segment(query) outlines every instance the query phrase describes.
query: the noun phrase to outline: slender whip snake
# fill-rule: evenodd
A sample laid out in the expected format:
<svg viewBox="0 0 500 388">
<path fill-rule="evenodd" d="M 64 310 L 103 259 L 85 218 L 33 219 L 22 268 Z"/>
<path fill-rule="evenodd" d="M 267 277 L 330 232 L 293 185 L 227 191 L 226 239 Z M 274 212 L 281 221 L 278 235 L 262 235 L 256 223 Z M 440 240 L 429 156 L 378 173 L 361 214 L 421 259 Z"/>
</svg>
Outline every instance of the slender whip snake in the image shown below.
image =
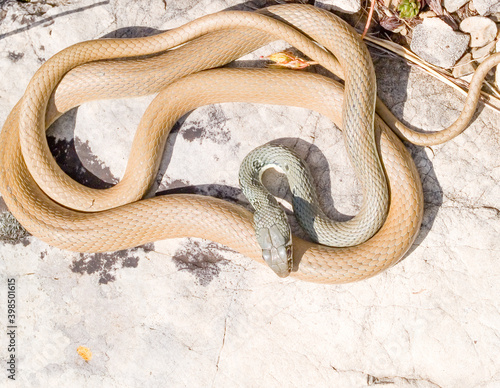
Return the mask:
<svg viewBox="0 0 500 388">
<path fill-rule="evenodd" d="M 333 15 L 310 6 L 294 4 L 267 8 L 266 14 L 229 11 L 203 17 L 176 29 L 151 37 L 132 39 L 107 39 L 79 43 L 60 52 L 45 63 L 33 77 L 23 97 L 11 112 L 0 134 L 0 191 L 10 211 L 31 234 L 52 245 L 65 249 L 83 252 L 115 251 L 162 239 L 180 237 L 199 237 L 221 243 L 249 257 L 262 261 L 252 224 L 252 214 L 241 206 L 214 198 L 191 195 L 170 195 L 141 200 L 155 174 L 168 132 L 179 117 L 201 105 L 222 102 L 254 102 L 305 107 L 322 113 L 342 128 L 360 123 L 365 127 L 374 122 L 375 130 L 362 133 L 363 139 L 378 138 L 383 166 L 381 170 L 377 155 L 359 167 L 358 176 L 385 172 L 389 188 L 389 210 L 382 218 L 382 225 L 370 239 L 353 247 L 334 248 L 312 243 L 294 236 L 294 271 L 290 275 L 304 280 L 326 283 L 344 283 L 371 277 L 399 261 L 414 241 L 422 219 L 423 199 L 421 183 L 413 161 L 404 146 L 378 116 L 374 116 L 375 80 L 371 65 L 364 56 L 366 50 L 354 30 Z M 108 190 L 93 190 L 75 183 L 63 173 L 50 155 L 44 131 L 58 116 L 73 107 L 89 100 L 138 96 L 158 92 L 157 96 L 145 113 L 138 128 L 125 174 L 119 184 Z M 206 70 L 223 65 L 275 39 L 283 39 L 346 80 L 346 93 L 340 84 L 319 75 L 289 71 L 222 69 Z M 379 184 L 381 191 L 366 183 L 363 207 L 372 207 L 367 191 L 384 198 L 384 183 Z M 298 102 L 293 92 L 301 89 L 302 98 Z M 335 56 L 315 43 L 311 39 L 319 42 L 333 52 Z M 358 65 L 353 73 L 350 69 L 351 61 Z M 355 167 L 359 160 L 351 158 Z"/>
</svg>

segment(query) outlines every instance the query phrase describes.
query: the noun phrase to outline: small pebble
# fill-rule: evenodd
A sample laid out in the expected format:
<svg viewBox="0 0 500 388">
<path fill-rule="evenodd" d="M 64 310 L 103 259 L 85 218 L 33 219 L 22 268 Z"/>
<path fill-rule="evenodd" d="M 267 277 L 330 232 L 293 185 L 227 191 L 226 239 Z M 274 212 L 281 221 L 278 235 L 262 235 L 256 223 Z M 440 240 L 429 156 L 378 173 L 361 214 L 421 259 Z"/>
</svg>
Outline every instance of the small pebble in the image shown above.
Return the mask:
<svg viewBox="0 0 500 388">
<path fill-rule="evenodd" d="M 460 78 L 468 75 L 474 73 L 475 69 L 475 67 L 472 59 L 472 55 L 469 53 L 467 53 L 457 62 L 453 68 L 452 73 L 453 77 L 458 78 Z"/>
<path fill-rule="evenodd" d="M 411 50 L 428 62 L 437 66 L 445 68 L 451 68 L 461 57 L 467 49 L 470 38 L 467 34 L 456 32 L 447 24 L 438 18 L 425 18 L 423 22 L 415 27 L 413 33 L 413 38 L 411 44 Z"/>
<path fill-rule="evenodd" d="M 420 12 L 419 15 L 418 15 L 420 19 L 431 18 L 431 17 L 435 17 L 437 16 L 435 12 L 430 10 L 422 12 Z"/>
<path fill-rule="evenodd" d="M 475 16 L 464 19 L 460 24 L 460 29 L 464 32 L 470 33 L 471 38 L 470 43 L 470 47 L 482 47 L 495 40 L 497 33 L 497 27 L 495 23 L 490 19 L 486 17 L 478 16 Z"/>
</svg>

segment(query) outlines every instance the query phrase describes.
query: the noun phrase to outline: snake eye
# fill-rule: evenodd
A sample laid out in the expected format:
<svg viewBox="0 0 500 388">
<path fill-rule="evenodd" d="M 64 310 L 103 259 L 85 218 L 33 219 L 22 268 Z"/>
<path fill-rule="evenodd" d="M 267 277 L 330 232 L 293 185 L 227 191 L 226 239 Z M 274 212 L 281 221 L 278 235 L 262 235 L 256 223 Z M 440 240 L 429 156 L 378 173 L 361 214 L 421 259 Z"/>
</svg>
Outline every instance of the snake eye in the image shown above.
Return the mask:
<svg viewBox="0 0 500 388">
<path fill-rule="evenodd" d="M 290 246 L 288 246 L 286 251 L 287 255 L 287 257 L 291 257 L 292 253 L 292 247 Z"/>
</svg>

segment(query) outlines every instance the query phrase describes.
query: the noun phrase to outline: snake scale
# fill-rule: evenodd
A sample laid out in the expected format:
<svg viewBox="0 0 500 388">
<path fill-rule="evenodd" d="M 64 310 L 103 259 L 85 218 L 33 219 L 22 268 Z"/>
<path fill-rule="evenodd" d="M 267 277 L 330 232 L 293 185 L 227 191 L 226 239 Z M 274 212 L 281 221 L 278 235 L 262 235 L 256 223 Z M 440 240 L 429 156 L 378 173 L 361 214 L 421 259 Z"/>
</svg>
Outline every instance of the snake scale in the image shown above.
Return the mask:
<svg viewBox="0 0 500 388">
<path fill-rule="evenodd" d="M 413 243 L 421 223 L 423 212 L 423 193 L 417 170 L 408 152 L 398 138 L 374 112 L 375 96 L 375 77 L 366 49 L 354 30 L 334 15 L 307 5 L 290 4 L 267 8 L 260 12 L 227 11 L 203 17 L 178 28 L 151 37 L 128 39 L 103 39 L 79 43 L 60 52 L 46 62 L 33 77 L 24 95 L 9 115 L 0 134 L 0 192 L 10 211 L 28 231 L 38 238 L 62 249 L 84 252 L 115 251 L 166 238 L 199 237 L 223 244 L 255 260 L 262 261 L 262 252 L 255 238 L 251 213 L 241 206 L 215 198 L 183 194 L 141 199 L 151 184 L 157 170 L 168 132 L 179 117 L 201 105 L 234 101 L 299 106 L 314 110 L 328 117 L 340 128 L 360 124 L 369 130 L 361 134 L 365 140 L 376 139 L 379 145 L 383 168 L 377 155 L 362 163 L 357 174 L 381 175 L 378 190 L 366 182 L 363 207 L 384 207 L 366 196 L 368 191 L 383 199 L 386 181 L 389 187 L 388 212 L 383 214 L 380 228 L 366 241 L 350 247 L 329 247 L 293 237 L 294 259 L 292 277 L 320 283 L 346 283 L 371 277 L 397 263 Z M 73 107 L 94 99 L 132 97 L 159 93 L 144 114 L 136 134 L 125 174 L 117 185 L 107 190 L 95 190 L 79 185 L 64 174 L 50 155 L 45 135 L 47 127 L 62 114 Z M 311 73 L 264 69 L 215 69 L 276 39 L 283 39 L 345 80 L 345 87 L 331 79 Z M 392 127 L 403 137 L 413 136 L 416 142 L 432 144 L 446 140 L 462 131 L 475 109 L 479 91 L 469 94 L 466 106 L 451 135 L 417 134 L 410 132 L 385 114 Z M 354 166 L 366 156 L 351 157 Z M 295 97 L 295 90 L 301 90 L 300 102 Z M 480 87 L 481 74 L 474 78 Z"/>
</svg>

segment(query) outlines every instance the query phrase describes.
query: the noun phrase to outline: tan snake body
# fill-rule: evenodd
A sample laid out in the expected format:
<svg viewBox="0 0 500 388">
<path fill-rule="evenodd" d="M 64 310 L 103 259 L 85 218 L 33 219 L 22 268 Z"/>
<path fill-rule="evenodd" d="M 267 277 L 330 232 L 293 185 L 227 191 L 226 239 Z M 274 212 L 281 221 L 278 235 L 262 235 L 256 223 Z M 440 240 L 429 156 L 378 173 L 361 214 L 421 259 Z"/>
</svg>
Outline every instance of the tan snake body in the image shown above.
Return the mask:
<svg viewBox="0 0 500 388">
<path fill-rule="evenodd" d="M 201 105 L 220 102 L 239 101 L 300 106 L 315 110 L 329 117 L 341 128 L 344 123 L 338 108 L 342 104 L 342 87 L 333 81 L 314 74 L 283 71 L 222 69 L 199 72 L 183 78 L 179 77 L 208 68 L 222 65 L 276 38 L 283 38 L 343 77 L 344 72 L 331 55 L 301 35 L 292 33 L 284 24 L 264 16 L 242 12 L 226 12 L 203 18 L 172 31 L 152 37 L 127 40 L 100 40 L 81 43 L 64 50 L 48 61 L 34 77 L 22 99 L 11 112 L 0 135 L 0 191 L 9 209 L 27 230 L 40 239 L 60 248 L 84 252 L 110 251 L 132 247 L 155 240 L 178 237 L 200 237 L 221 243 L 249 257 L 261 261 L 261 251 L 255 240 L 251 213 L 240 206 L 214 198 L 191 195 L 173 195 L 140 200 L 154 176 L 168 131 L 181 115 Z M 144 174 L 138 177 L 129 171 L 130 161 L 122 181 L 113 190 L 118 192 L 118 207 L 108 203 L 107 195 L 76 185 L 66 177 L 48 154 L 45 129 L 61 112 L 90 99 L 142 95 L 158 91 L 177 78 L 171 86 L 161 91 L 144 115 L 134 143 L 149 129 L 151 156 L 142 161 Z M 371 239 L 354 247 L 338 248 L 325 247 L 294 237 L 294 271 L 291 276 L 310 281 L 328 283 L 344 283 L 370 277 L 398 262 L 414 241 L 422 219 L 423 198 L 420 180 L 412 159 L 403 145 L 379 118 L 375 116 L 375 127 L 390 188 L 390 206 L 384 224 Z M 310 27 L 321 32 L 321 23 L 338 23 L 343 30 L 354 33 L 331 15 L 309 6 L 289 5 L 268 8 L 268 12 L 273 13 L 303 29 L 320 20 L 320 26 Z M 105 69 L 112 69 L 121 66 L 130 66 L 136 72 L 128 77 L 112 79 L 94 95 L 82 86 L 77 94 L 72 92 L 73 81 L 90 69 Z M 131 87 L 131 80 L 146 74 L 147 59 L 127 60 L 121 65 L 114 61 L 83 64 L 95 60 L 147 55 L 163 51 L 189 40 L 193 41 L 156 58 L 159 70 L 164 59 L 167 67 L 152 75 L 149 82 L 137 82 Z M 376 97 L 363 95 L 366 101 L 351 108 L 363 113 L 370 121 L 370 102 Z M 76 192 L 84 193 L 75 211 L 58 203 L 68 205 Z M 221 56 L 217 55 L 222 35 L 227 37 Z M 49 98 L 63 76 L 74 68 L 60 84 L 49 104 Z M 199 55 L 199 42 L 207 49 L 207 56 Z M 134 188 L 126 188 L 122 182 L 136 182 L 140 183 Z M 294 91 L 301 89 L 302 101 L 297 101 Z M 93 214 L 82 211 L 106 209 Z M 275 36 L 271 39 L 264 31 L 272 32 Z M 249 30 L 250 24 L 258 30 Z M 32 178 L 35 173 L 39 184 Z"/>
</svg>

